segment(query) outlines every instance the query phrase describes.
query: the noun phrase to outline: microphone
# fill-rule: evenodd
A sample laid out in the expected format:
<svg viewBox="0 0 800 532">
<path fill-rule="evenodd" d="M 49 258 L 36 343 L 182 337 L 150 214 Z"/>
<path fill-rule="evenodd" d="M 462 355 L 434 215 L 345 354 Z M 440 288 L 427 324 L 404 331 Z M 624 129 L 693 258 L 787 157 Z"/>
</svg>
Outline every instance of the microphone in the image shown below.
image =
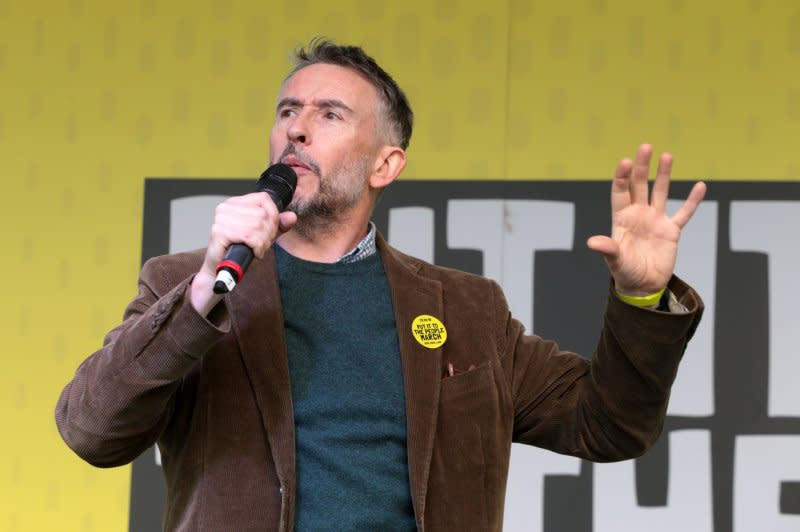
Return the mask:
<svg viewBox="0 0 800 532">
<path fill-rule="evenodd" d="M 295 172 L 290 166 L 279 163 L 269 166 L 261 175 L 256 186 L 256 191 L 266 192 L 274 202 L 279 212 L 283 212 L 291 201 L 297 182 L 297 176 Z M 242 278 L 253 258 L 253 250 L 245 244 L 237 243 L 231 245 L 227 250 L 223 259 L 217 266 L 216 271 L 217 275 L 213 289 L 214 293 L 223 294 L 230 292 Z"/>
</svg>

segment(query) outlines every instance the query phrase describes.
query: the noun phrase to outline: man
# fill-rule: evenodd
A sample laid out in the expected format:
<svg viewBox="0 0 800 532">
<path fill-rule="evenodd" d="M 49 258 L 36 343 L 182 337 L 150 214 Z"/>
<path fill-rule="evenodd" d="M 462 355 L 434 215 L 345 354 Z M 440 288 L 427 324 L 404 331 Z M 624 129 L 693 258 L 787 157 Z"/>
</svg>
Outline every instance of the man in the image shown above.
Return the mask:
<svg viewBox="0 0 800 532">
<path fill-rule="evenodd" d="M 153 259 L 142 268 L 138 297 L 128 306 L 123 323 L 108 334 L 102 348 L 83 363 L 57 403 L 56 420 L 64 440 L 83 458 L 100 467 L 126 464 L 154 443 L 159 444 L 168 492 L 166 530 L 500 530 L 511 441 L 518 441 L 597 461 L 622 460 L 640 455 L 659 437 L 677 364 L 700 318 L 703 304 L 693 290 L 672 275 L 680 232 L 702 200 L 706 187 L 697 183 L 682 208 L 670 218 L 664 214 L 672 157 L 662 154 L 649 202 L 647 176 L 652 148 L 643 144 L 634 161 L 622 160 L 612 185 L 613 234 L 589 238 L 588 246 L 604 255 L 612 278 L 604 327 L 591 363 L 535 336 L 525 336 L 522 325 L 511 318 L 499 286 L 488 279 L 427 264 L 391 248 L 368 221 L 379 195 L 404 169 L 413 116 L 405 97 L 393 80 L 357 47 L 341 47 L 320 39 L 298 53 L 297 66 L 282 85 L 270 141 L 271 161 L 292 165 L 299 177 L 291 209 L 280 214 L 264 192 L 231 198 L 218 206 L 207 249 Z M 240 286 L 224 298 L 212 292 L 216 266 L 232 243 L 247 243 L 257 257 Z"/>
</svg>

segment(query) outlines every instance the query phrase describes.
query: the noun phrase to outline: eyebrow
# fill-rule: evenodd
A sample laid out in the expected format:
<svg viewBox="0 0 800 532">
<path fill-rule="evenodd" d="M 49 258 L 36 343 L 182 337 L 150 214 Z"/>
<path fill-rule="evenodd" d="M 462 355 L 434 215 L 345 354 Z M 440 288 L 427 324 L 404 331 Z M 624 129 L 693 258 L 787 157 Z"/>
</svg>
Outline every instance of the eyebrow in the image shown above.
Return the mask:
<svg viewBox="0 0 800 532">
<path fill-rule="evenodd" d="M 320 108 L 337 108 L 353 115 L 354 111 L 342 101 L 337 99 L 321 99 L 313 101 L 313 105 Z M 288 97 L 280 100 L 275 109 L 280 109 L 286 107 L 303 107 L 305 104 L 297 98 Z"/>
</svg>

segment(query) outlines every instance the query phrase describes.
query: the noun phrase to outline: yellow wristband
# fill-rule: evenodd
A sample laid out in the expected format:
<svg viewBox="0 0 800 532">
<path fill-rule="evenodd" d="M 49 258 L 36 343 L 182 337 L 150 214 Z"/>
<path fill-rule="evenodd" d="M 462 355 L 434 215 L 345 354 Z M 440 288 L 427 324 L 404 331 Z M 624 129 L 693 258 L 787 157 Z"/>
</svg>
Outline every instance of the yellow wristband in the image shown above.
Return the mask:
<svg viewBox="0 0 800 532">
<path fill-rule="evenodd" d="M 622 301 L 638 307 L 652 307 L 658 305 L 666 289 L 667 288 L 663 288 L 655 293 L 643 296 L 630 296 L 622 294 L 615 290 L 616 294 Z"/>
</svg>

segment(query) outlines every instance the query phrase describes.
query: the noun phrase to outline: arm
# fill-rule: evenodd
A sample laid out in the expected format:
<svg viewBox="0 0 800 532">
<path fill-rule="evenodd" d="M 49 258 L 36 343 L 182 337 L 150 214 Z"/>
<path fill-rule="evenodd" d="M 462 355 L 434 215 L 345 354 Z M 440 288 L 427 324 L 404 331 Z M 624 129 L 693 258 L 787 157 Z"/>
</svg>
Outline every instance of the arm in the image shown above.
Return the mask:
<svg viewBox="0 0 800 532">
<path fill-rule="evenodd" d="M 155 442 L 168 422 L 172 403 L 182 378 L 229 327 L 223 304 L 218 307 L 220 326 L 215 326 L 196 311 L 189 301 L 190 278 L 172 282 L 160 261 L 151 260 L 144 265 L 140 278 L 138 295 L 125 310 L 123 323 L 106 336 L 103 347 L 83 362 L 63 391 L 56 406 L 56 424 L 66 443 L 80 456 L 94 465 L 108 467 L 127 464 Z"/>
<path fill-rule="evenodd" d="M 604 256 L 613 280 L 600 339 L 590 362 L 572 353 L 562 353 L 554 343 L 524 336 L 521 325 L 505 314 L 505 330 L 512 386 L 515 408 L 515 439 L 596 461 L 620 460 L 640 455 L 657 439 L 663 425 L 670 390 L 681 356 L 702 315 L 702 302 L 693 290 L 673 276 L 680 232 L 695 212 L 705 193 L 705 184 L 697 183 L 680 209 L 671 218 L 665 215 L 672 161 L 671 154 L 662 154 L 652 192 L 648 200 L 648 174 L 652 147 L 644 143 L 639 149 L 635 164 L 627 158 L 620 161 L 611 190 L 612 236 L 595 235 L 586 244 Z M 667 288 L 689 312 L 678 314 L 664 313 L 623 302 L 618 295 L 632 296 L 631 302 Z"/>
<path fill-rule="evenodd" d="M 655 442 L 663 426 L 670 390 L 680 359 L 702 316 L 702 302 L 693 290 L 676 277 L 669 282 L 668 288 L 687 309 L 688 313 L 674 314 L 639 308 L 626 304 L 610 291 L 602 332 L 592 359 L 588 361 L 574 353 L 560 351 L 556 343 L 524 334 L 523 326 L 502 309 L 500 315 L 505 345 L 503 364 L 510 383 L 514 408 L 514 440 L 595 461 L 611 461 L 638 457 Z M 497 287 L 496 298 L 505 309 L 502 294 Z"/>
<path fill-rule="evenodd" d="M 230 243 L 241 242 L 247 244 L 260 259 L 279 233 L 288 230 L 296 220 L 295 213 L 280 213 L 265 192 L 230 198 L 218 206 L 205 256 L 197 254 L 180 254 L 148 261 L 143 268 L 139 283 L 139 294 L 127 307 L 122 324 L 107 335 L 103 346 L 79 367 L 73 379 L 64 389 L 56 407 L 56 423 L 63 438 L 76 453 L 92 464 L 100 466 L 114 466 L 128 463 L 155 442 L 169 423 L 171 410 L 182 381 L 199 360 L 230 327 L 226 308 L 220 297 L 212 292 L 216 267 Z"/>
</svg>

